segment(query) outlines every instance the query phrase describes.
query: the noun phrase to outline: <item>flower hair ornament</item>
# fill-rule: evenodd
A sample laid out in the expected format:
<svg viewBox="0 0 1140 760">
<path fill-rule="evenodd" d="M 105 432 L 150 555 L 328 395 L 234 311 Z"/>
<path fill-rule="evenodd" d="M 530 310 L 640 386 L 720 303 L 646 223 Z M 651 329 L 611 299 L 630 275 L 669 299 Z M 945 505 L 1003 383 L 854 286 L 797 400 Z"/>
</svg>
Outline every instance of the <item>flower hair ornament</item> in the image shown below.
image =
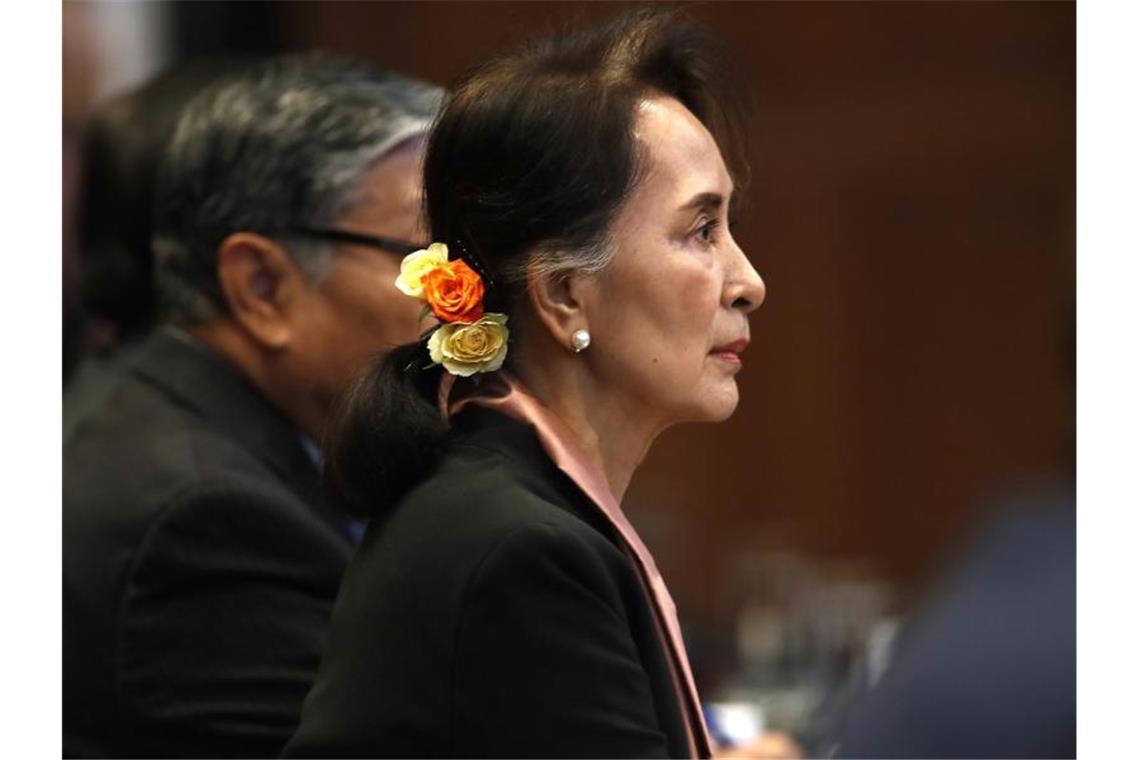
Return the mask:
<svg viewBox="0 0 1140 760">
<path fill-rule="evenodd" d="M 484 313 L 485 279 L 462 259 L 450 260 L 447 244 L 435 242 L 425 249 L 414 252 L 404 258 L 395 284 L 400 291 L 425 303 L 423 315 L 433 314 L 441 323 L 425 333 L 429 354 L 432 362 L 443 366 L 448 373 L 461 377 L 497 371 L 501 368 L 507 353 L 509 333 L 504 313 Z"/>
</svg>

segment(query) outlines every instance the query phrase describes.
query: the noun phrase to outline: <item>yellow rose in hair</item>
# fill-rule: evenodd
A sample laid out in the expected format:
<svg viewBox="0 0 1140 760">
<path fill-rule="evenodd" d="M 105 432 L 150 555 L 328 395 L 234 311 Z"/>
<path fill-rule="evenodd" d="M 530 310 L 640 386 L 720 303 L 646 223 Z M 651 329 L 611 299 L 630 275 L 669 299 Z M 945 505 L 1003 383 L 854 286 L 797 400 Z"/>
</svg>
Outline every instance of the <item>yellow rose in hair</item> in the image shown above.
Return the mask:
<svg viewBox="0 0 1140 760">
<path fill-rule="evenodd" d="M 428 347 L 432 361 L 443 366 L 450 374 L 467 377 L 477 373 L 492 372 L 501 368 L 507 353 L 509 332 L 506 326 L 507 315 L 498 313 L 487 313 L 475 323 L 454 322 L 441 325 L 430 337 Z"/>
<path fill-rule="evenodd" d="M 406 295 L 418 298 L 424 298 L 422 281 L 425 275 L 448 262 L 448 249 L 445 243 L 432 243 L 428 248 L 411 253 L 402 260 L 400 271 L 395 283 L 397 288 Z"/>
</svg>

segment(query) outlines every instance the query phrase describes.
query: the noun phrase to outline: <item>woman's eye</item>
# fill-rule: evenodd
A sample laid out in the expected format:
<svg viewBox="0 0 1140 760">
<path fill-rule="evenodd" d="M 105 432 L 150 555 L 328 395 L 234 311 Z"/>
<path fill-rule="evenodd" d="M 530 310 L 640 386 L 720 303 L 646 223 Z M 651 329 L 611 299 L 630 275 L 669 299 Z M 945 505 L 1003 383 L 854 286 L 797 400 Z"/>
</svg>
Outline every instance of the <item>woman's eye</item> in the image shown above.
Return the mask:
<svg viewBox="0 0 1140 760">
<path fill-rule="evenodd" d="M 706 222 L 697 228 L 696 235 L 703 243 L 709 243 L 713 242 L 716 230 L 719 224 L 719 220 L 713 219 Z"/>
</svg>

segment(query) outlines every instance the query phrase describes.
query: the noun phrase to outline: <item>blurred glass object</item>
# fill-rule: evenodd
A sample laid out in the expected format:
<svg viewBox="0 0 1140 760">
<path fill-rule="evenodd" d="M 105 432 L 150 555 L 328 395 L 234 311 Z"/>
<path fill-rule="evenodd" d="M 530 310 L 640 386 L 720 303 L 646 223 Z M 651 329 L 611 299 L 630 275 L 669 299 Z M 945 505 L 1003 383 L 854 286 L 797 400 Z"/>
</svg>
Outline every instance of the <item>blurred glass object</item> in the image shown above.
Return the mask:
<svg viewBox="0 0 1140 760">
<path fill-rule="evenodd" d="M 722 746 L 736 746 L 750 743 L 759 738 L 764 730 L 763 712 L 757 705 L 747 702 L 714 702 L 703 705 L 707 725 L 714 740 Z"/>
<path fill-rule="evenodd" d="M 739 608 L 735 629 L 736 668 L 714 696 L 725 703 L 750 707 L 761 731 L 782 731 L 801 737 L 814 735 L 817 718 L 860 668 L 870 661 L 880 673 L 888 660 L 894 624 L 895 590 L 866 564 L 848 561 L 814 559 L 792 551 L 756 550 L 743 551 L 731 565 L 729 583 Z"/>
</svg>

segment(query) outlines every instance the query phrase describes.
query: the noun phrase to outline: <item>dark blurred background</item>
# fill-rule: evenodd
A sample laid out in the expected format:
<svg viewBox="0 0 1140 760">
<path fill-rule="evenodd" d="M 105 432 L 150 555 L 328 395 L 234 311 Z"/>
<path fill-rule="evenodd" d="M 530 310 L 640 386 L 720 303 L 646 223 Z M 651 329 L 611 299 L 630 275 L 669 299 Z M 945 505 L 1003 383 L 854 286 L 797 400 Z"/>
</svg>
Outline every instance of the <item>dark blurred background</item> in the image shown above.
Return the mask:
<svg viewBox="0 0 1140 760">
<path fill-rule="evenodd" d="M 742 404 L 730 423 L 674 428 L 655 445 L 627 495 L 626 508 L 650 545 L 681 609 L 699 681 L 713 698 L 760 702 L 769 726 L 799 729 L 856 660 L 873 660 L 888 642 L 895 622 L 1003 494 L 1073 475 L 1074 457 L 1076 3 L 812 3 L 686 3 L 685 12 L 721 37 L 738 62 L 738 84 L 757 104 L 749 131 L 752 178 L 737 237 L 768 284 L 768 300 L 752 319 L 753 339 L 741 378 Z M 87 109 L 171 66 L 196 60 L 318 47 L 360 54 L 378 64 L 443 84 L 490 55 L 561 23 L 607 18 L 623 4 L 443 2 L 92 3 L 65 3 L 65 133 L 80 142 Z M 71 272 L 82 272 L 82 251 L 65 242 L 65 304 Z M 79 152 L 65 151 L 65 198 Z"/>
</svg>

